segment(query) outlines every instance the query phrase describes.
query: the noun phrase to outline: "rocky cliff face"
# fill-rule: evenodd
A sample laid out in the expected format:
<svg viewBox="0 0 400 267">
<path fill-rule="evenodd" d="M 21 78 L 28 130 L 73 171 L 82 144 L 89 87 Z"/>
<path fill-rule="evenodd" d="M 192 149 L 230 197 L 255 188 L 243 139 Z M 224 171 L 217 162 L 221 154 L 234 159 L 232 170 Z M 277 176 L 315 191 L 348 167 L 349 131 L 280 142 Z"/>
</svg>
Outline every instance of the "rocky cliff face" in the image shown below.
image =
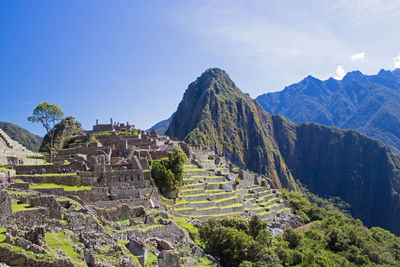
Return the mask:
<svg viewBox="0 0 400 267">
<path fill-rule="evenodd" d="M 74 136 L 83 130 L 81 124 L 72 117 L 66 117 L 60 122 L 55 125 L 54 140 L 54 148 L 57 149 L 61 149 L 68 145 L 68 141 Z M 50 144 L 50 139 L 48 135 L 46 134 L 43 139 L 43 141 L 40 147 L 40 151 L 46 151 L 46 146 Z"/>
<path fill-rule="evenodd" d="M 327 127 L 312 123 L 306 123 L 296 124 L 281 116 L 273 115 L 272 119 L 275 139 L 286 162 L 295 177 L 312 192 L 321 196 L 338 196 L 345 201 L 351 204 L 351 213 L 355 218 L 359 218 L 368 226 L 379 226 L 390 230 L 395 233 L 400 234 L 400 200 L 399 196 L 400 190 L 400 158 L 391 152 L 389 148 L 378 141 L 369 138 L 364 135 L 352 130 L 345 131 L 332 127 Z"/>
<path fill-rule="evenodd" d="M 198 144 L 213 149 L 241 167 L 245 167 L 253 171 L 266 174 L 274 181 L 277 187 L 287 187 L 295 190 L 296 186 L 293 177 L 283 161 L 277 146 L 271 134 L 271 117 L 259 105 L 246 94 L 242 93 L 225 72 L 219 69 L 210 69 L 205 72 L 194 82 L 189 85 L 165 135 L 178 138 L 192 144 Z"/>
</svg>

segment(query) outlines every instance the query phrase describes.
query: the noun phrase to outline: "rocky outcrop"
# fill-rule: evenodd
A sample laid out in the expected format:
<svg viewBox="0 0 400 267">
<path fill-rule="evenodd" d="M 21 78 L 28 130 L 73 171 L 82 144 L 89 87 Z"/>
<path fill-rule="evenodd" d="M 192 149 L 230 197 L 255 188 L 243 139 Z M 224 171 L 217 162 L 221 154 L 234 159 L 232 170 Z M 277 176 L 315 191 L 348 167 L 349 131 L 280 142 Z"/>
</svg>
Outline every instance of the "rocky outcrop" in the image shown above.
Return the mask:
<svg viewBox="0 0 400 267">
<path fill-rule="evenodd" d="M 54 127 L 55 128 L 54 135 L 54 148 L 57 149 L 62 149 L 68 147 L 70 141 L 72 141 L 72 138 L 83 130 L 81 124 L 72 117 L 65 117 L 61 122 L 57 123 Z M 40 147 L 40 151 L 46 152 L 46 147 L 50 145 L 50 139 L 48 135 L 46 134 L 43 139 L 43 141 Z"/>
</svg>

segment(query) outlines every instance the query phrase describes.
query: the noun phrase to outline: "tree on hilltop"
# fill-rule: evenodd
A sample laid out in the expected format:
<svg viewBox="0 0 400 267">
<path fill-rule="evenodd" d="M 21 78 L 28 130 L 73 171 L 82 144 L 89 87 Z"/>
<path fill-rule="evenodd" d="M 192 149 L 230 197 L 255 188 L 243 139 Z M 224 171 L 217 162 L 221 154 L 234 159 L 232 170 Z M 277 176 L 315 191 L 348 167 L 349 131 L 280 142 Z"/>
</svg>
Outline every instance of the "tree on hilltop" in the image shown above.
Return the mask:
<svg viewBox="0 0 400 267">
<path fill-rule="evenodd" d="M 50 138 L 50 148 L 49 152 L 50 156 L 50 162 L 52 162 L 52 152 L 54 136 L 55 124 L 62 119 L 64 114 L 60 107 L 56 104 L 50 104 L 46 102 L 38 104 L 38 105 L 33 111 L 33 115 L 28 117 L 28 121 L 35 122 L 40 122 L 46 130 L 47 134 Z"/>
</svg>

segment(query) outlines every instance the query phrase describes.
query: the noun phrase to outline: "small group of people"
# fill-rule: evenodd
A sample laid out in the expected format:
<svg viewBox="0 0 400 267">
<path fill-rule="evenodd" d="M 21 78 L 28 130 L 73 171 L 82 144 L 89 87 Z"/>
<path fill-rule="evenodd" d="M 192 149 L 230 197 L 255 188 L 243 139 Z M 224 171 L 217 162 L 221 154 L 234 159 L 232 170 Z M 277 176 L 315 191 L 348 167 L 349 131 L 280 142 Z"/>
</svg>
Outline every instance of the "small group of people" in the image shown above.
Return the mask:
<svg viewBox="0 0 400 267">
<path fill-rule="evenodd" d="M 66 174 L 73 173 L 73 169 L 71 168 L 64 168 L 60 169 L 62 168 L 57 168 L 57 173 L 60 174 Z"/>
<path fill-rule="evenodd" d="M 43 175 L 46 174 L 46 169 L 45 168 L 41 168 L 39 174 Z M 36 169 L 32 169 L 30 172 L 31 175 L 35 175 L 36 173 Z"/>
</svg>

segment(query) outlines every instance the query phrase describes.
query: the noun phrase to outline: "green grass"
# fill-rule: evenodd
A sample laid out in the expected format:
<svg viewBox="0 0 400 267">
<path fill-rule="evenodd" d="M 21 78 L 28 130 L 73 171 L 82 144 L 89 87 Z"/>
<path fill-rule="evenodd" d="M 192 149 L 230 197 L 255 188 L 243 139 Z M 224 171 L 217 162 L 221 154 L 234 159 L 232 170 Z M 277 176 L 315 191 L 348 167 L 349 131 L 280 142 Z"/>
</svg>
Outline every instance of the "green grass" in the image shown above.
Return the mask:
<svg viewBox="0 0 400 267">
<path fill-rule="evenodd" d="M 74 204 L 76 206 L 76 210 L 79 210 L 83 208 L 81 204 L 77 202 L 77 201 L 70 198 L 65 197 L 63 198 L 56 198 L 57 201 L 67 200 Z"/>
<path fill-rule="evenodd" d="M 79 174 L 76 172 L 73 173 L 61 174 L 54 173 L 38 174 L 32 175 L 34 174 L 23 174 L 17 175 L 17 177 L 21 177 L 34 176 L 42 177 L 57 176 L 75 176 Z"/>
<path fill-rule="evenodd" d="M 175 211 L 178 211 L 187 210 L 194 209 L 190 207 L 183 207 L 181 208 L 176 208 Z"/>
<path fill-rule="evenodd" d="M 6 235 L 5 234 L 7 230 L 6 228 L 0 228 L 0 243 L 1 243 L 5 242 L 6 238 Z"/>
<path fill-rule="evenodd" d="M 204 185 L 204 183 L 195 183 L 193 184 L 188 184 L 181 187 L 183 188 L 191 186 L 200 185 Z"/>
<path fill-rule="evenodd" d="M 155 266 L 153 267 L 158 266 L 153 263 L 153 261 L 157 260 L 157 256 L 150 251 L 148 251 L 148 256 L 146 260 L 145 261 L 145 266 L 153 266 L 151 267 Z"/>
<path fill-rule="evenodd" d="M 179 204 L 183 204 L 188 202 L 183 198 L 175 202 L 175 205 Z"/>
<path fill-rule="evenodd" d="M 189 192 L 194 191 L 201 190 L 203 189 L 195 188 L 189 188 L 191 189 L 185 189 L 180 191 L 183 192 Z"/>
<path fill-rule="evenodd" d="M 15 182 L 20 183 L 28 183 L 20 179 L 16 179 Z"/>
<path fill-rule="evenodd" d="M 175 223 L 188 231 L 192 239 L 196 242 L 199 238 L 199 229 L 192 224 L 193 223 L 187 222 L 186 218 L 182 217 L 171 216 Z"/>
<path fill-rule="evenodd" d="M 227 182 L 214 182 L 208 183 L 208 185 L 213 184 L 227 184 L 231 182 L 229 181 L 225 181 Z"/>
<path fill-rule="evenodd" d="M 222 206 L 221 209 L 232 208 L 236 207 L 240 207 L 244 205 L 243 204 L 239 202 L 231 205 L 226 206 Z"/>
<path fill-rule="evenodd" d="M 28 204 L 20 204 L 16 202 L 18 201 L 14 200 L 12 202 L 12 212 L 14 212 L 30 210 L 39 209 L 36 207 L 32 207 Z"/>
<path fill-rule="evenodd" d="M 202 257 L 201 259 L 200 257 L 201 263 L 197 263 L 193 266 L 196 267 L 201 267 L 208 266 L 212 266 L 212 262 L 207 258 L 206 257 Z"/>
<path fill-rule="evenodd" d="M 183 216 L 195 218 L 213 217 L 221 217 L 237 215 L 240 213 L 238 212 L 235 212 L 231 213 L 220 214 L 204 215 L 180 215 Z"/>
<path fill-rule="evenodd" d="M 30 165 L 26 164 L 17 164 L 17 166 L 23 166 L 27 167 L 31 166 L 32 167 L 36 167 L 42 165 L 53 165 L 53 163 L 47 162 L 39 162 L 41 163 L 33 164 L 28 164 Z M 23 159 L 28 159 L 26 158 L 20 158 Z"/>
<path fill-rule="evenodd" d="M 123 253 L 124 251 L 126 256 L 127 254 L 129 258 L 130 257 L 136 265 L 137 266 L 141 266 L 141 265 L 137 257 L 135 256 L 127 249 L 126 244 L 130 242 L 129 241 L 123 240 L 118 240 L 118 243 L 122 249 Z"/>
<path fill-rule="evenodd" d="M 10 194 L 21 195 L 28 195 L 31 193 L 24 191 L 19 191 L 7 189 L 3 189 L 6 191 Z"/>
<path fill-rule="evenodd" d="M 66 191 L 74 191 L 87 190 L 91 190 L 91 187 L 87 186 L 73 186 L 61 185 L 49 183 L 46 183 L 42 184 L 30 185 L 30 189 L 38 189 L 45 188 L 49 189 L 54 188 L 62 188 Z"/>
<path fill-rule="evenodd" d="M 146 225 L 138 228 L 138 230 L 143 231 L 147 231 L 151 229 L 159 227 L 163 227 L 165 225 L 159 224 L 154 224 L 152 225 Z"/>
<path fill-rule="evenodd" d="M 84 260 L 82 260 L 80 256 L 73 248 L 73 244 L 69 237 L 63 232 L 53 233 L 51 233 L 47 232 L 45 238 L 46 238 L 46 242 L 49 247 L 53 249 L 58 249 L 64 252 L 69 258 L 73 260 L 77 267 L 78 266 L 87 266 Z"/>
<path fill-rule="evenodd" d="M 11 169 L 7 169 L 7 168 L 0 167 L 0 172 L 4 172 L 13 171 Z"/>
<path fill-rule="evenodd" d="M 258 200 L 263 200 L 263 199 L 274 195 L 276 194 L 273 193 L 266 195 L 258 198 Z"/>
</svg>

